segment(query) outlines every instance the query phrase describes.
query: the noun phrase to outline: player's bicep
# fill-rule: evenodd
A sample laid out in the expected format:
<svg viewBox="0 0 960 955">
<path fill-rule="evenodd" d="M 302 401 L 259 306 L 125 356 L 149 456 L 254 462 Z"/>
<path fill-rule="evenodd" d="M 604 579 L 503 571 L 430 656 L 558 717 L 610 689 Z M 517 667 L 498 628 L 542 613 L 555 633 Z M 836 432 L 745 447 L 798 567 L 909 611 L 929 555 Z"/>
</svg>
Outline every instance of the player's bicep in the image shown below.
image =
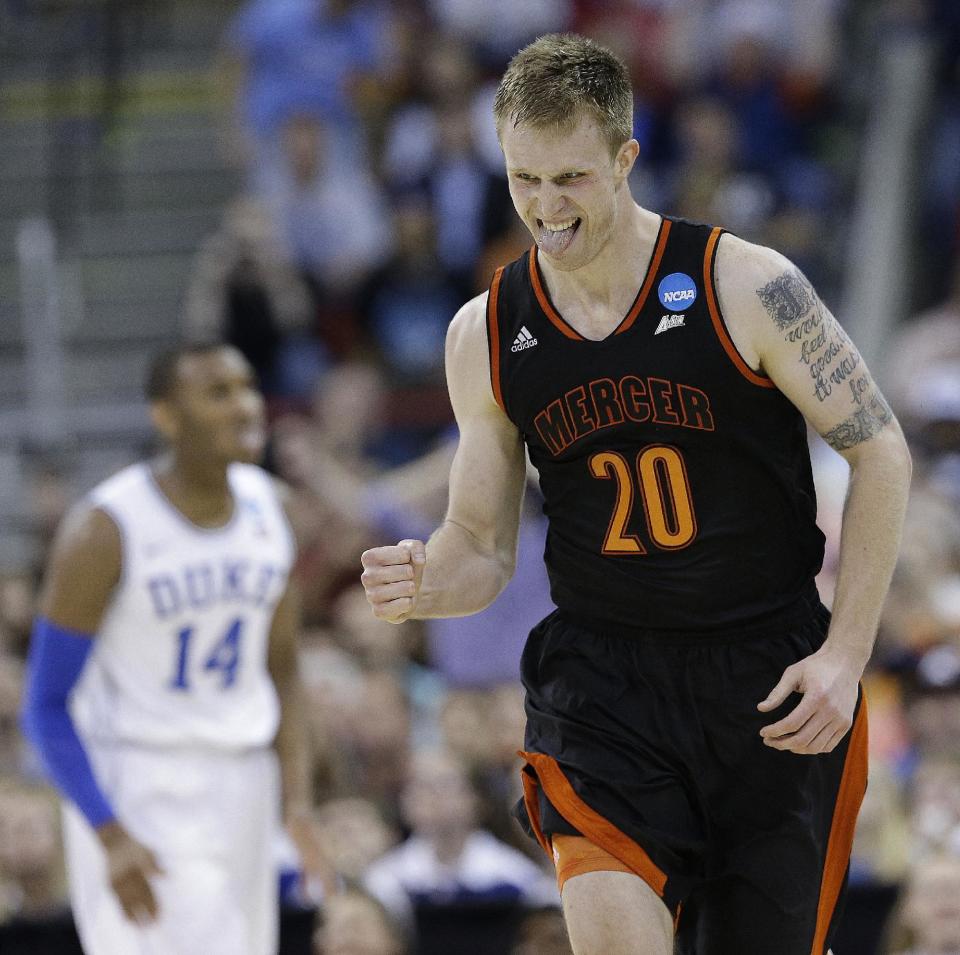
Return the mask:
<svg viewBox="0 0 960 955">
<path fill-rule="evenodd" d="M 484 550 L 511 554 L 515 549 L 524 482 L 525 464 L 522 439 L 517 429 L 494 399 L 490 378 L 482 297 L 468 304 L 455 319 L 448 334 L 446 364 L 449 393 L 460 433 L 460 439 L 451 469 L 447 519 L 458 523 L 473 536 Z"/>
<path fill-rule="evenodd" d="M 106 513 L 96 508 L 83 506 L 68 515 L 58 532 L 48 563 L 39 601 L 39 613 L 62 627 L 86 633 L 95 633 L 99 627 L 113 591 L 120 579 L 122 559 L 122 543 L 119 528 Z"/>
<path fill-rule="evenodd" d="M 758 349 L 763 369 L 825 440 L 838 452 L 849 454 L 886 429 L 894 420 L 893 414 L 855 345 L 800 271 L 781 256 L 767 260 L 754 285 L 755 306 L 760 312 L 760 331 L 757 337 Z"/>
</svg>

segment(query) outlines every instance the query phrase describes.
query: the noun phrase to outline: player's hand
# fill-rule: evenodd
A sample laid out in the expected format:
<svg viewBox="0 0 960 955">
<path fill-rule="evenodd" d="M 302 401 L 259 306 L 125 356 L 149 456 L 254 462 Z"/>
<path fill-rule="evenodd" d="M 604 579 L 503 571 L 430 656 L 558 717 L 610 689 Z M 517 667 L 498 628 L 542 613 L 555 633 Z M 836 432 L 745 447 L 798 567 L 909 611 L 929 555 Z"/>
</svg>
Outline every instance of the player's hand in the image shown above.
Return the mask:
<svg viewBox="0 0 960 955">
<path fill-rule="evenodd" d="M 146 924 L 156 919 L 159 909 L 150 881 L 153 877 L 164 874 L 153 852 L 136 840 L 117 822 L 113 821 L 97 829 L 97 834 L 106 853 L 108 870 L 110 882 L 127 918 L 139 924 Z"/>
<path fill-rule="evenodd" d="M 338 890 L 336 871 L 324 851 L 311 816 L 307 813 L 290 814 L 286 820 L 286 828 L 297 849 L 302 872 L 302 887 L 306 896 L 316 903 L 320 903 L 324 898 L 328 898 Z"/>
<path fill-rule="evenodd" d="M 403 540 L 396 545 L 373 548 L 362 553 L 361 562 L 364 569 L 361 580 L 375 616 L 392 623 L 399 623 L 409 618 L 415 608 L 419 594 L 426 558 L 425 543 L 417 540 Z"/>
<path fill-rule="evenodd" d="M 760 712 L 768 712 L 777 708 L 794 692 L 802 693 L 803 699 L 790 713 L 775 723 L 763 727 L 760 732 L 765 744 L 773 748 L 808 755 L 831 752 L 850 730 L 857 700 L 860 671 L 849 659 L 825 645 L 814 654 L 788 667 L 767 698 L 757 705 Z"/>
</svg>

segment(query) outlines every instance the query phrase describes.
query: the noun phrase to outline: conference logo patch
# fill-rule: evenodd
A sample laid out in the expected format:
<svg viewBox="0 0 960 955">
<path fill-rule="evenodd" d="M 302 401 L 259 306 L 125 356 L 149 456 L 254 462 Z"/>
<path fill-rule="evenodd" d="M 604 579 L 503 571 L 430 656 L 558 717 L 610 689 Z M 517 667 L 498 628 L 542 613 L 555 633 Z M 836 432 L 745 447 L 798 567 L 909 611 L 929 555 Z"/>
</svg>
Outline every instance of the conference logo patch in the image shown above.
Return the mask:
<svg viewBox="0 0 960 955">
<path fill-rule="evenodd" d="M 679 312 L 690 307 L 697 298 L 697 289 L 694 281 L 687 273 L 677 272 L 665 277 L 658 286 L 658 294 L 661 304 L 670 311 Z"/>
</svg>

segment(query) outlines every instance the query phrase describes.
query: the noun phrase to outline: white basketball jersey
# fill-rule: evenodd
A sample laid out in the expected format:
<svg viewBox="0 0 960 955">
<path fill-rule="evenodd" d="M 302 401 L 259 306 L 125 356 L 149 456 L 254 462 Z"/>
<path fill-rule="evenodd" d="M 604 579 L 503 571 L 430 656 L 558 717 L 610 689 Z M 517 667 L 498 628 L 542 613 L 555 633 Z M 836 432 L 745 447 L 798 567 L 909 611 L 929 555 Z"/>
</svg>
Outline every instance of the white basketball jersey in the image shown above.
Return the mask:
<svg viewBox="0 0 960 955">
<path fill-rule="evenodd" d="M 209 745 L 229 750 L 268 745 L 274 739 L 279 717 L 278 698 L 267 670 L 268 638 L 276 605 L 284 592 L 294 555 L 293 537 L 269 475 L 258 467 L 232 463 L 227 474 L 235 503 L 232 519 L 220 529 L 205 529 L 192 524 L 174 507 L 158 487 L 147 463 L 128 467 L 93 490 L 90 501 L 116 521 L 122 537 L 122 573 L 73 700 L 73 714 L 83 734 L 92 742 L 149 744 L 163 746 Z"/>
</svg>

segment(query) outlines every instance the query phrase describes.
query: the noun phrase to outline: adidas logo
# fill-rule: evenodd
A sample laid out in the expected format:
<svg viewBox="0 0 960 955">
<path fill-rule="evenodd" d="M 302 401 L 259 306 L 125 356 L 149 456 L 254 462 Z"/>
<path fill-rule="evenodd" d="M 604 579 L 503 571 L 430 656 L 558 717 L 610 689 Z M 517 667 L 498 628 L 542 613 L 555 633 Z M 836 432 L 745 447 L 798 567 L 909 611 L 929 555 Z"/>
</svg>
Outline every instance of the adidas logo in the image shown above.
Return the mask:
<svg viewBox="0 0 960 955">
<path fill-rule="evenodd" d="M 661 319 L 653 335 L 657 335 L 667 330 L 684 325 L 685 314 L 673 315 L 664 314 Z"/>
<path fill-rule="evenodd" d="M 511 352 L 519 352 L 525 349 L 538 345 L 538 340 L 532 336 L 526 326 L 522 326 L 520 332 L 515 339 L 511 347 Z"/>
</svg>

